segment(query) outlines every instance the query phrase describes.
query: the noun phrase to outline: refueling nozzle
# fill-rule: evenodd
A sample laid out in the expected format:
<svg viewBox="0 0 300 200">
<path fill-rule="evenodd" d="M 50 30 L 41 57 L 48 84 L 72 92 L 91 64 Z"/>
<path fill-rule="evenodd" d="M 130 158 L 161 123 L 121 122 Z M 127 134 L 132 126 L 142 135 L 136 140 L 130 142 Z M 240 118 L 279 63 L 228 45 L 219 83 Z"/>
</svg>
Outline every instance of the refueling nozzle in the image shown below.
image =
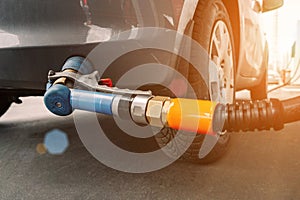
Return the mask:
<svg viewBox="0 0 300 200">
<path fill-rule="evenodd" d="M 183 130 L 191 132 L 196 132 L 200 134 L 221 134 L 225 131 L 233 132 L 261 130 L 280 130 L 284 128 L 284 124 L 300 120 L 300 115 L 299 110 L 300 103 L 297 103 L 297 109 L 288 102 L 300 102 L 300 97 L 282 102 L 277 99 L 273 99 L 260 101 L 250 101 L 224 105 L 210 101 L 179 98 L 172 98 L 160 96 L 144 95 L 125 95 L 96 92 L 74 89 L 70 89 L 62 84 L 58 84 L 51 87 L 46 93 L 44 98 L 45 104 L 50 111 L 57 115 L 65 116 L 70 114 L 76 109 L 100 113 L 117 117 L 122 119 L 131 120 L 140 125 L 149 125 L 160 128 L 169 127 L 178 130 Z"/>
<path fill-rule="evenodd" d="M 264 100 L 260 101 L 244 101 L 226 105 L 212 101 L 180 98 L 173 98 L 162 96 L 153 96 L 151 91 L 144 91 L 113 88 L 106 85 L 98 85 L 102 81 L 96 80 L 99 76 L 96 71 L 90 74 L 81 75 L 77 73 L 79 64 L 77 62 L 83 63 L 83 59 L 74 58 L 67 61 L 64 67 L 65 71 L 57 73 L 49 73 L 49 80 L 50 86 L 44 97 L 44 101 L 47 108 L 54 114 L 63 116 L 71 114 L 76 109 L 90 111 L 114 116 L 123 119 L 131 120 L 140 125 L 149 125 L 162 128 L 169 127 L 178 130 L 182 130 L 204 134 L 222 134 L 227 131 L 234 132 L 242 131 L 267 130 L 273 129 L 280 130 L 284 128 L 284 124 L 300 120 L 300 97 L 286 100 L 281 102 L 277 99 Z M 65 85 L 60 80 L 66 80 L 80 83 L 75 89 Z"/>
</svg>

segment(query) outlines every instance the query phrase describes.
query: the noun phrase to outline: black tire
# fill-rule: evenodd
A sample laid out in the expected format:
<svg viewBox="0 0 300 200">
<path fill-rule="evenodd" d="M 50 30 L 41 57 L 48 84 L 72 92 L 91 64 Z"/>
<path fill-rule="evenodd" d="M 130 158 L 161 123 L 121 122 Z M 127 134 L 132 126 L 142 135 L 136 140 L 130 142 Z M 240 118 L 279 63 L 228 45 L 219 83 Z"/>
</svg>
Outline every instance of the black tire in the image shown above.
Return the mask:
<svg viewBox="0 0 300 200">
<path fill-rule="evenodd" d="M 229 17 L 225 7 L 221 0 L 200 0 L 197 7 L 194 18 L 194 24 L 193 39 L 199 43 L 207 52 L 210 52 L 210 44 L 212 35 L 216 22 L 222 20 L 226 24 L 230 38 L 233 60 L 232 58 L 233 78 L 232 101 L 234 100 L 235 94 L 234 88 L 235 58 L 232 29 L 230 23 Z M 183 159 L 196 163 L 205 164 L 217 161 L 218 159 L 222 157 L 229 147 L 230 135 L 227 133 L 217 138 L 216 136 L 208 135 L 196 135 L 192 143 L 182 156 Z M 176 156 L 182 151 L 181 149 L 184 143 L 185 135 L 178 141 L 174 141 L 173 139 L 177 133 L 176 131 L 169 128 L 164 128 L 160 133 L 156 135 L 156 140 L 160 147 L 166 146 L 168 143 L 173 142 L 168 146 L 170 147 L 169 151 Z M 192 65 L 189 70 L 188 79 L 196 94 L 199 99 L 210 99 L 208 88 L 195 68 Z M 210 142 L 203 144 L 206 140 L 210 141 L 214 140 L 211 144 Z M 193 51 L 192 49 L 192 56 L 197 56 Z M 204 156 L 202 153 L 201 149 L 204 150 Z M 173 147 L 177 146 L 177 150 Z M 231 101 L 226 103 L 232 103 Z"/>
<path fill-rule="evenodd" d="M 8 110 L 12 102 L 12 98 L 8 96 L 1 96 L 0 99 L 0 117 Z"/>
<path fill-rule="evenodd" d="M 195 24 L 194 22 L 193 39 L 197 41 L 208 53 L 210 48 L 210 42 L 213 29 L 216 21 L 221 20 L 228 26 L 228 30 L 232 36 L 232 30 L 228 14 L 224 5 L 221 0 L 200 0 L 194 18 Z M 219 138 L 211 151 L 203 157 L 199 157 L 199 153 L 205 138 L 206 137 L 217 138 L 214 136 L 197 135 L 190 146 L 182 156 L 183 159 L 194 162 L 204 164 L 213 162 L 220 158 L 227 150 L 229 142 L 229 135 L 225 134 Z M 163 128 L 159 133 L 154 136 L 159 148 L 168 145 L 168 154 L 175 157 L 182 153 L 182 148 L 186 143 L 184 134 L 180 137 L 180 141 L 174 141 L 173 138 L 178 132 L 169 128 Z M 203 99 L 210 100 L 209 89 L 196 69 L 191 66 L 187 77 L 196 94 L 199 99 Z M 155 95 L 166 95 L 165 91 L 158 91 L 152 88 L 151 89 Z M 115 72 L 110 67 L 111 73 L 107 71 L 106 77 L 112 77 Z M 129 67 L 135 66 L 138 64 L 133 62 L 138 62 L 138 60 L 132 59 Z M 130 63 L 128 62 L 122 62 L 124 72 L 129 69 L 124 68 L 124 63 Z M 118 62 L 114 62 L 114 66 L 119 66 Z M 234 46 L 232 43 L 233 53 L 234 57 Z M 198 55 L 193 55 L 193 49 L 192 51 L 192 56 L 200 56 Z M 139 89 L 150 89 L 147 87 Z M 119 71 L 120 75 L 124 73 Z M 143 58 L 142 62 L 146 62 Z M 114 80 L 118 80 L 117 76 Z M 233 43 L 232 37 L 231 38 L 231 42 Z M 234 58 L 233 61 L 235 63 Z"/>
<path fill-rule="evenodd" d="M 162 148 L 168 144 L 168 148 L 166 150 L 168 155 L 175 158 L 181 155 L 181 159 L 191 162 L 199 164 L 208 164 L 216 161 L 223 156 L 229 147 L 230 135 L 228 134 L 219 137 L 215 144 L 216 136 L 208 135 L 196 135 L 195 138 L 193 133 L 182 133 L 179 135 L 177 135 L 177 131 L 166 127 L 161 130 L 155 137 L 158 145 Z M 186 148 L 191 139 L 192 138 L 188 139 L 188 137 L 194 137 L 192 143 L 184 153 L 183 149 Z M 175 141 L 175 136 L 178 137 Z M 206 144 L 203 142 L 206 141 Z M 202 151 L 199 150 L 202 149 Z"/>
<path fill-rule="evenodd" d="M 217 142 L 214 147 L 210 150 L 208 154 L 207 154 L 202 157 L 200 157 L 200 148 L 206 148 L 203 144 L 204 140 L 204 135 L 197 135 L 191 145 L 182 157 L 184 159 L 191 162 L 202 164 L 208 164 L 216 161 L 222 157 L 225 153 L 229 147 L 230 136 L 229 134 L 225 134 L 225 135 L 219 137 Z M 216 136 L 207 135 L 206 137 L 211 137 L 207 139 L 210 140 L 214 140 L 215 138 L 214 137 Z M 203 150 L 205 151 L 203 152 L 207 151 L 209 150 Z"/>
<path fill-rule="evenodd" d="M 234 85 L 235 59 L 235 53 L 234 48 L 232 27 L 231 26 L 229 16 L 225 7 L 221 0 L 200 0 L 197 7 L 194 18 L 195 24 L 194 23 L 193 39 L 199 43 L 207 52 L 210 52 L 210 45 L 212 38 L 212 34 L 215 26 L 218 21 L 224 22 L 227 27 L 230 37 L 232 52 L 233 60 L 233 89 L 232 93 L 233 97 L 232 102 L 235 98 Z M 195 139 L 183 156 L 183 158 L 189 161 L 204 164 L 214 162 L 221 158 L 227 150 L 229 146 L 230 136 L 228 132 L 218 138 L 214 146 L 207 155 L 200 157 L 199 153 L 201 148 L 207 148 L 203 146 L 204 137 L 212 137 L 210 139 L 215 139 L 215 136 L 196 135 Z M 193 70 L 190 70 L 189 76 L 189 80 L 193 88 L 200 88 L 200 92 L 204 90 L 203 86 L 198 84 L 197 79 Z M 199 90 L 196 89 L 197 96 L 199 92 Z M 209 55 L 212 60 L 213 55 Z M 231 101 L 226 103 L 232 103 Z"/>
<path fill-rule="evenodd" d="M 226 24 L 228 31 L 230 35 L 233 57 L 233 69 L 231 70 L 235 71 L 235 60 L 233 38 L 232 29 L 230 23 L 229 17 L 225 7 L 221 0 L 200 0 L 197 7 L 194 18 L 194 24 L 193 39 L 199 43 L 203 48 L 209 52 L 212 34 L 214 27 L 216 22 L 222 20 Z M 216 136 L 204 135 L 197 135 L 190 146 L 183 155 L 182 158 L 189 161 L 197 163 L 205 164 L 213 162 L 219 159 L 227 150 L 229 146 L 230 136 L 228 133 L 217 139 L 214 146 L 209 147 L 209 154 L 200 155 L 200 149 L 207 148 L 207 144 L 203 146 L 205 137 L 211 137 L 207 140 L 216 139 Z M 191 66 L 189 70 L 189 75 L 188 79 L 196 94 L 198 98 L 203 99 L 210 99 L 208 89 L 201 79 L 196 69 Z M 158 142 L 160 146 L 165 146 L 167 142 L 171 142 L 171 140 L 174 136 L 174 130 L 168 128 L 162 129 L 162 134 L 158 135 Z M 234 85 L 234 72 L 233 73 L 233 87 Z M 233 89 L 233 101 L 234 99 L 234 87 Z M 198 56 L 193 54 L 193 50 L 192 52 L 192 56 Z M 177 144 L 173 144 L 169 146 L 179 145 Z"/>
<path fill-rule="evenodd" d="M 267 83 L 268 75 L 268 68 L 269 52 L 268 45 L 266 44 L 264 52 L 264 59 L 262 63 L 263 66 L 261 67 L 265 70 L 264 71 L 262 75 L 262 78 L 259 84 L 259 85 L 256 86 L 252 88 L 251 88 L 250 92 L 252 101 L 253 100 L 263 100 L 268 98 L 267 92 L 268 88 L 268 81 Z"/>
</svg>

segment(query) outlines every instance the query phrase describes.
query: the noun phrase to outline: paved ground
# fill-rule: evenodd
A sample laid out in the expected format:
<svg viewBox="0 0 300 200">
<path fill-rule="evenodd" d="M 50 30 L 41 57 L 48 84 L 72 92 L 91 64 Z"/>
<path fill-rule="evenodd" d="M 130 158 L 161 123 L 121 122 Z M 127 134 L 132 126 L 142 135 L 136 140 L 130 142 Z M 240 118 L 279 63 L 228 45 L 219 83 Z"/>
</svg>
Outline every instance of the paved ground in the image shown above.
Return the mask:
<svg viewBox="0 0 300 200">
<path fill-rule="evenodd" d="M 4 117 L 0 119 L 0 200 L 22 199 L 106 199 L 200 199 L 300 199 L 300 123 L 288 124 L 284 131 L 255 132 L 247 134 L 232 134 L 231 148 L 219 162 L 208 165 L 196 165 L 182 161 L 178 161 L 166 168 L 155 172 L 143 174 L 130 174 L 117 171 L 106 167 L 91 156 L 85 149 L 76 133 L 72 117 L 62 118 L 55 117 L 47 112 L 42 103 L 42 98 L 24 98 L 24 105 L 14 105 Z M 45 133 L 57 127 L 67 134 L 71 145 L 64 154 L 59 156 L 37 153 L 36 148 L 38 144 L 43 142 Z M 296 87 L 271 94 L 283 98 L 295 95 L 300 93 Z M 241 96 L 248 96 L 244 92 Z"/>
</svg>

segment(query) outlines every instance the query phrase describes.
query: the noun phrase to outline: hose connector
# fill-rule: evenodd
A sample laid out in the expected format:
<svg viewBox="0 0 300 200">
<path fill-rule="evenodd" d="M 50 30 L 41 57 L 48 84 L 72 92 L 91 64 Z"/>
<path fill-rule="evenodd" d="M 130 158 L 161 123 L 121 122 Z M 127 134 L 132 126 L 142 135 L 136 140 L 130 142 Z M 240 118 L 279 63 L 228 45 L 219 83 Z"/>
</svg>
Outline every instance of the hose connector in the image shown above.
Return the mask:
<svg viewBox="0 0 300 200">
<path fill-rule="evenodd" d="M 150 125 L 157 127 L 163 128 L 167 123 L 166 117 L 169 107 L 168 109 L 168 105 L 170 105 L 170 97 L 156 96 L 152 98 L 148 101 L 148 102 L 146 110 L 146 118 Z"/>
</svg>

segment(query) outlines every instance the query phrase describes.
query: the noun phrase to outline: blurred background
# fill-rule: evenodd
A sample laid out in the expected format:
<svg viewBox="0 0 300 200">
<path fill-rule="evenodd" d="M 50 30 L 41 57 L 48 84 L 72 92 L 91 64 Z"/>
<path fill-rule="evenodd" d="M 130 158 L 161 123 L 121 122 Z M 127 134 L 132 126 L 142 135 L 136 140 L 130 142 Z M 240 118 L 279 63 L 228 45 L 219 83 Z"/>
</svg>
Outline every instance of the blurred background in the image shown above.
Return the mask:
<svg viewBox="0 0 300 200">
<path fill-rule="evenodd" d="M 300 72 L 299 68 L 300 52 L 300 4 L 299 0 L 285 0 L 284 6 L 279 9 L 263 14 L 263 23 L 265 31 L 269 46 L 270 57 L 269 58 L 269 83 L 288 83 L 292 85 L 300 85 Z"/>
</svg>

